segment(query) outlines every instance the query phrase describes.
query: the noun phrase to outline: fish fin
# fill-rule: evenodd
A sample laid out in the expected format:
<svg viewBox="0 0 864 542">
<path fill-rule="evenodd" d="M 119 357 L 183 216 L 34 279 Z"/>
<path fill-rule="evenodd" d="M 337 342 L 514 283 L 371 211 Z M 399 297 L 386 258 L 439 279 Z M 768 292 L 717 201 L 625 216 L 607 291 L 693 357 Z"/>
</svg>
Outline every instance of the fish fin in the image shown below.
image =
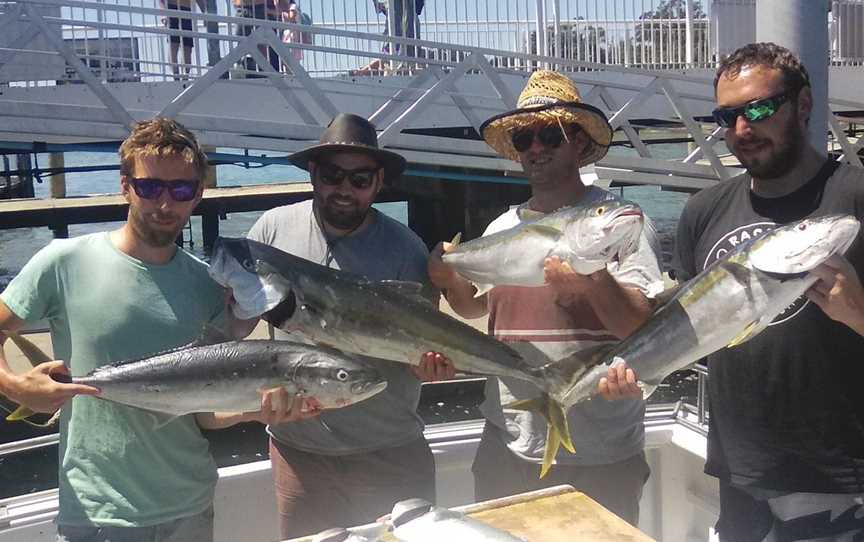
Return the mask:
<svg viewBox="0 0 864 542">
<path fill-rule="evenodd" d="M 518 401 L 508 404 L 504 408 L 537 412 L 543 416 L 547 423 L 547 438 L 540 478 L 543 478 L 548 472 L 561 445 L 574 454 L 575 450 L 570 434 L 565 412 L 561 405 L 552 399 L 549 395 L 544 393 L 541 397 Z"/>
<path fill-rule="evenodd" d="M 5 419 L 10 422 L 19 421 L 36 428 L 48 428 L 54 426 L 59 418 L 61 410 L 56 411 L 47 421 L 40 423 L 27 419 L 37 414 L 27 407 L 19 406 L 16 410 L 8 415 Z"/>
<path fill-rule="evenodd" d="M 750 269 L 739 263 L 732 261 L 727 260 L 719 262 L 720 267 L 734 277 L 739 283 L 745 284 L 749 282 L 752 273 Z"/>
<path fill-rule="evenodd" d="M 460 244 L 462 235 L 462 232 L 457 232 L 454 236 L 450 241 L 451 249 L 454 248 Z"/>
<path fill-rule="evenodd" d="M 547 424 L 547 436 L 543 459 L 539 477 L 542 479 L 547 475 L 553 464 L 561 443 L 560 437 L 551 424 Z"/>
<path fill-rule="evenodd" d="M 547 225 L 539 224 L 531 224 L 525 226 L 525 231 L 529 231 L 533 233 L 542 237 L 545 237 L 556 240 L 560 237 L 562 232 L 558 229 Z"/>
<path fill-rule="evenodd" d="M 35 412 L 29 408 L 24 406 L 18 406 L 13 412 L 6 417 L 6 421 L 21 421 L 33 416 Z"/>
<path fill-rule="evenodd" d="M 235 339 L 219 327 L 208 323 L 205 323 L 202 328 L 202 332 L 196 340 L 180 348 L 180 349 L 224 343 L 227 342 L 231 342 Z"/>
<path fill-rule="evenodd" d="M 749 324 L 746 328 L 727 345 L 727 348 L 737 346 L 749 340 L 765 329 L 766 325 L 762 323 L 762 320 L 755 320 Z"/>
<path fill-rule="evenodd" d="M 181 416 L 182 415 L 157 413 L 151 411 L 150 413 L 153 419 L 153 431 L 161 429 Z"/>
<path fill-rule="evenodd" d="M 474 296 L 476 298 L 481 296 L 489 292 L 495 286 L 492 284 L 485 284 L 475 283 L 474 285 L 476 289 Z"/>
<path fill-rule="evenodd" d="M 686 283 L 679 283 L 666 289 L 655 296 L 654 298 L 655 313 L 660 310 L 676 297 Z"/>
<path fill-rule="evenodd" d="M 656 390 L 660 383 L 652 383 L 639 381 L 638 385 L 642 388 L 643 396 L 643 400 L 647 400 Z"/>
<path fill-rule="evenodd" d="M 13 342 L 33 366 L 54 360 L 53 358 L 47 354 L 31 341 L 23 336 L 15 332 L 5 331 L 6 336 Z"/>
</svg>

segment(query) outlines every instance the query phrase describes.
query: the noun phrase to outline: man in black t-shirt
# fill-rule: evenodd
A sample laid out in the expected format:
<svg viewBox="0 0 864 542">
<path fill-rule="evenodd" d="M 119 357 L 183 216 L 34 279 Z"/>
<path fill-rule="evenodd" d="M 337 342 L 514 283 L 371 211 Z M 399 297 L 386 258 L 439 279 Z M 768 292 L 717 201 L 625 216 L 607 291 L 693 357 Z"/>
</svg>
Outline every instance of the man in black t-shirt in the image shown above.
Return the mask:
<svg viewBox="0 0 864 542">
<path fill-rule="evenodd" d="M 721 513 L 717 526 L 721 541 L 804 540 L 864 540 L 864 394 L 858 388 L 864 377 L 864 296 L 858 274 L 864 269 L 864 247 L 859 236 L 844 258 L 837 255 L 813 271 L 821 280 L 754 339 L 708 356 L 710 416 L 706 473 L 720 478 Z M 689 280 L 737 245 L 777 226 L 806 217 L 840 213 L 864 217 L 864 170 L 828 160 L 807 142 L 806 133 L 813 104 L 807 72 L 791 52 L 774 44 L 761 43 L 744 46 L 722 62 L 715 77 L 716 121 L 727 128 L 725 138 L 730 150 L 746 169 L 746 173 L 696 194 L 688 202 L 679 221 L 674 266 L 680 282 Z"/>
</svg>

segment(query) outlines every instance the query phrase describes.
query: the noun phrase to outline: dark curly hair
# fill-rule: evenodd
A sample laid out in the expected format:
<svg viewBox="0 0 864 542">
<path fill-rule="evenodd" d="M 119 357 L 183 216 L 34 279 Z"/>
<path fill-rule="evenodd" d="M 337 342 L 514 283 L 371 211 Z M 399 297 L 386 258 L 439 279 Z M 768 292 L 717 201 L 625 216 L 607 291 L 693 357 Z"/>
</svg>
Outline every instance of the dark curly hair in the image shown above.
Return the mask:
<svg viewBox="0 0 864 542">
<path fill-rule="evenodd" d="M 715 94 L 720 77 L 725 76 L 730 79 L 735 79 L 745 66 L 762 66 L 780 70 L 784 77 L 785 89 L 793 99 L 797 97 L 800 90 L 805 87 L 810 87 L 810 79 L 807 71 L 796 55 L 787 49 L 774 43 L 768 42 L 761 42 L 748 44 L 736 50 L 730 55 L 722 59 L 715 75 L 714 82 Z"/>
</svg>

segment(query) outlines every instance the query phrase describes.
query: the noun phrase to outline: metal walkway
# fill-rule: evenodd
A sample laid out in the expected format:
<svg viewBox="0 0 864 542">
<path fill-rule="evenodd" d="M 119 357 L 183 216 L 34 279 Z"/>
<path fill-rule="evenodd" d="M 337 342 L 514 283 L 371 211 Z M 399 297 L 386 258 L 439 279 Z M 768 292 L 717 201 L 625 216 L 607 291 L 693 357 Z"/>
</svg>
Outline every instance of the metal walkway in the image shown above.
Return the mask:
<svg viewBox="0 0 864 542">
<path fill-rule="evenodd" d="M 20 0 L 4 4 L 0 27 L 0 142 L 80 143 L 122 140 L 133 122 L 159 115 L 176 118 L 195 131 L 205 145 L 282 152 L 296 151 L 317 140 L 324 126 L 337 112 L 350 111 L 370 118 L 377 125 L 382 146 L 403 154 L 414 168 L 519 177 L 520 165 L 496 157 L 489 147 L 472 136 L 484 119 L 512 107 L 531 70 L 541 67 L 564 71 L 576 81 L 586 101 L 607 112 L 618 139 L 633 147 L 632 157 L 608 157 L 594 169 L 601 179 L 694 191 L 735 174 L 723 159 L 722 132 L 709 120 L 713 102 L 712 69 L 664 71 L 589 62 L 520 52 L 354 31 L 319 25 L 305 25 L 83 0 Z M 859 153 L 864 141 L 848 138 L 842 112 L 864 112 L 859 90 L 864 66 L 833 67 L 829 125 L 842 160 L 861 165 Z M 659 123 L 674 123 L 683 138 L 692 138 L 692 153 L 675 161 L 655 157 L 645 139 L 645 127 Z M 177 66 L 168 61 L 168 35 L 192 38 L 198 46 L 192 62 Z M 193 31 L 170 30 L 158 21 L 174 15 L 193 19 Z M 305 39 L 286 43 L 279 37 L 285 29 L 302 33 Z M 200 57 L 208 48 L 221 58 L 210 65 Z M 247 25 L 249 36 L 235 36 L 235 29 Z"/>
</svg>

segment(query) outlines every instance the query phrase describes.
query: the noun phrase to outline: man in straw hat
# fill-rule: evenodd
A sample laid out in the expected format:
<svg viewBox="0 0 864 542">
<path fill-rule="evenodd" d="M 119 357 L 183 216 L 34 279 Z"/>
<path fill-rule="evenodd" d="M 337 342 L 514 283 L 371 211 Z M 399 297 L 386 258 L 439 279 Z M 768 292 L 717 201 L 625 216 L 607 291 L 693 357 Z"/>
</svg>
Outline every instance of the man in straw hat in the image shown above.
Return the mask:
<svg viewBox="0 0 864 542">
<path fill-rule="evenodd" d="M 379 361 L 375 367 L 388 378 L 387 390 L 366 401 L 303 421 L 267 427 L 271 436 L 270 455 L 274 473 L 282 537 L 289 538 L 319 532 L 336 525 L 349 526 L 370 522 L 390 511 L 396 501 L 414 497 L 435 501 L 435 470 L 433 457 L 423 434 L 424 424 L 416 413 L 421 381 L 452 378 L 455 372 L 448 359 L 431 352 L 424 355 L 419 367 Z M 333 119 L 320 138 L 320 143 L 290 156 L 291 163 L 310 172 L 314 199 L 269 210 L 253 226 L 248 237 L 323 265 L 360 274 L 372 280 L 402 280 L 429 284 L 426 268 L 427 251 L 423 242 L 404 225 L 371 208 L 385 181 L 397 178 L 406 166 L 401 155 L 378 148 L 376 128 L 364 118 L 342 113 Z M 429 286 L 429 297 L 437 300 L 439 293 Z M 289 338 L 288 334 L 276 329 L 277 338 Z"/>
<path fill-rule="evenodd" d="M 540 391 L 529 384 L 506 378 L 487 379 L 486 399 L 481 408 L 487 422 L 473 466 L 476 500 L 484 500 L 562 483 L 572 484 L 632 524 L 638 522 L 638 501 L 650 471 L 644 457 L 643 400 L 620 397 L 637 389 L 631 372 L 601 383 L 601 394 L 615 402 L 600 398 L 572 407 L 567 416 L 577 454 L 571 455 L 562 450 L 548 475 L 540 481 L 538 474 L 546 441 L 546 423 L 538 413 L 502 409 L 502 404 L 538 396 Z M 489 313 L 489 333 L 506 342 L 528 341 L 548 358 L 527 361 L 540 364 L 604 342 L 617 341 L 634 331 L 651 314 L 651 297 L 663 289 L 657 258 L 644 233 L 635 254 L 587 277 L 575 273 L 568 264 L 554 257 L 545 262 L 546 285 L 539 287 L 497 286 L 486 294 L 475 298 L 476 288 L 440 260 L 447 244 L 438 245 L 428 260 L 432 283 L 441 288 L 453 309 L 464 317 L 476 317 Z M 518 109 L 491 118 L 481 126 L 482 136 L 498 153 L 521 163 L 532 187 L 532 197 L 523 204 L 504 213 L 490 224 L 484 235 L 489 235 L 566 206 L 614 198 L 612 194 L 595 186 L 585 186 L 578 169 L 605 156 L 613 133 L 602 111 L 582 102 L 577 88 L 568 77 L 549 71 L 534 71 L 519 98 Z"/>
</svg>

